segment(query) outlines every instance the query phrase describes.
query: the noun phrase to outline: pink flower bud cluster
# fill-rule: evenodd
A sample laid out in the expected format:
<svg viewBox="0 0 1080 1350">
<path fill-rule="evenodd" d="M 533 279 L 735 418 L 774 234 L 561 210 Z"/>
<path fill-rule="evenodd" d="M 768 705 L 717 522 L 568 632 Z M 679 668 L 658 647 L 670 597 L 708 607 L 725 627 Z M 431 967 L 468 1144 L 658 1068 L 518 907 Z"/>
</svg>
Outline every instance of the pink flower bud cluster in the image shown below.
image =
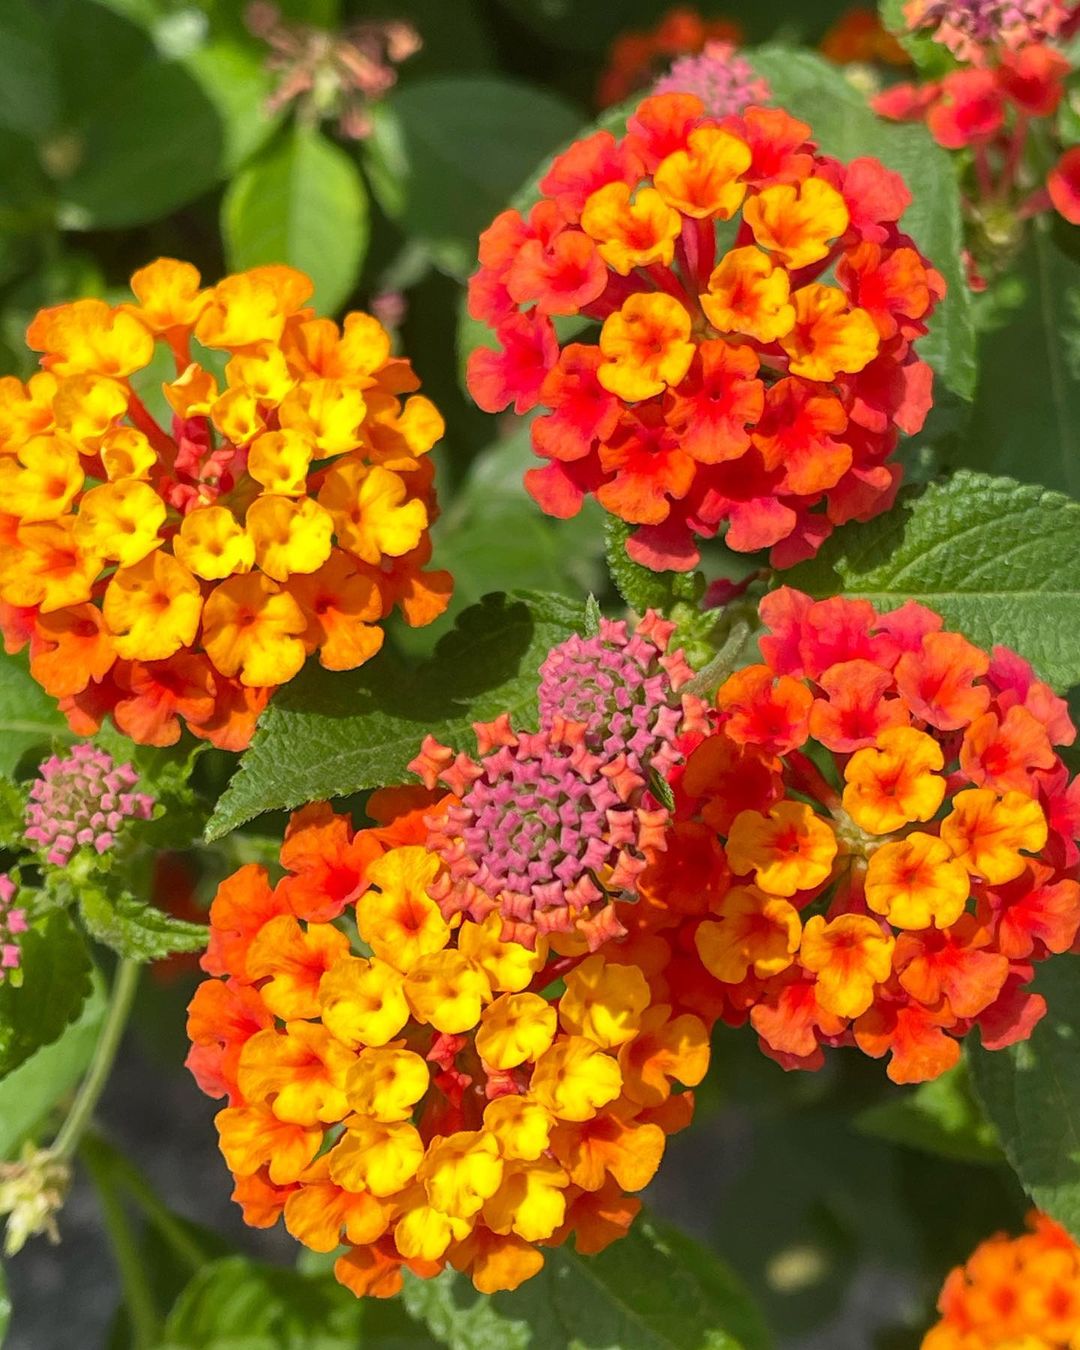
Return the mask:
<svg viewBox="0 0 1080 1350">
<path fill-rule="evenodd" d="M 448 917 L 462 912 L 478 922 L 498 910 L 505 938 L 533 948 L 538 934 L 578 931 L 593 949 L 624 931 L 615 914 L 614 901 L 634 898 L 647 851 L 663 849 L 670 812 L 649 791 L 650 767 L 665 775 L 680 761 L 679 737 L 705 724 L 705 706 L 698 697 L 677 692 L 692 673 L 681 655 L 665 652 L 672 626 L 650 612 L 632 635 L 624 624 L 603 621 L 597 636 L 571 638 L 551 651 L 541 667 L 539 732 L 515 732 L 506 713 L 491 723 L 477 724 L 478 758 L 455 752 L 428 736 L 411 767 L 430 788 L 442 782 L 458 800 L 429 819 L 428 847 L 448 864 L 430 892 Z"/>
<path fill-rule="evenodd" d="M 135 791 L 140 778 L 130 764 L 116 765 L 109 753 L 86 742 L 77 744 L 68 756 L 53 756 L 40 766 L 39 776 L 30 788 L 30 801 L 27 807 L 25 838 L 41 850 L 50 864 L 63 867 L 78 848 L 90 845 L 101 855 L 114 845 L 117 834 L 127 819 L 150 819 L 155 801 L 150 795 Z"/>
<path fill-rule="evenodd" d="M 18 888 L 7 873 L 0 873 L 0 982 L 5 978 L 5 972 L 19 967 L 21 958 L 20 947 L 15 939 L 27 929 L 26 915 L 24 909 L 13 907 Z"/>
<path fill-rule="evenodd" d="M 765 104 L 772 96 L 767 81 L 756 75 L 749 61 L 738 54 L 733 43 L 713 41 L 706 44 L 700 53 L 684 56 L 676 60 L 668 73 L 657 81 L 651 93 L 691 93 L 702 99 L 707 115 L 718 117 L 741 114 L 748 106 Z"/>
</svg>

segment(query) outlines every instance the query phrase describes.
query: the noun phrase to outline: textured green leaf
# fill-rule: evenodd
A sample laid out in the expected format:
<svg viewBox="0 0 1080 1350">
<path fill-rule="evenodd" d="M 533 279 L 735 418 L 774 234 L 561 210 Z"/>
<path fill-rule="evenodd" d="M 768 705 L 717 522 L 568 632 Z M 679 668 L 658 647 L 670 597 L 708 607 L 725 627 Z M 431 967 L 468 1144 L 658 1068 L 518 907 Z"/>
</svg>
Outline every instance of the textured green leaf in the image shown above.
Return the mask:
<svg viewBox="0 0 1080 1350">
<path fill-rule="evenodd" d="M 84 940 L 65 913 L 54 911 L 32 925 L 18 940 L 21 949 L 20 984 L 9 978 L 0 983 L 0 1076 L 7 1074 L 24 1062 L 41 1047 L 56 1041 L 80 1011 L 91 989 L 91 965 Z"/>
<path fill-rule="evenodd" d="M 387 213 L 398 218 L 410 238 L 425 243 L 438 265 L 455 275 L 464 276 L 475 266 L 477 237 L 503 207 L 521 182 L 524 170 L 572 136 L 582 121 L 580 113 L 553 93 L 502 78 L 445 76 L 403 85 L 377 109 L 375 131 L 366 148 L 366 164 L 372 186 Z"/>
<path fill-rule="evenodd" d="M 206 926 L 178 919 L 127 892 L 114 896 L 101 887 L 89 885 L 80 890 L 79 901 L 80 913 L 90 935 L 125 958 L 146 962 L 161 959 L 177 952 L 196 951 L 205 946 L 208 934 Z"/>
<path fill-rule="evenodd" d="M 1028 1040 L 1000 1051 L 971 1050 L 970 1059 L 976 1090 L 1001 1139 L 1006 1156 L 1032 1200 L 1080 1239 L 1080 961 L 1068 955 L 1052 959 L 1040 967 L 1034 987 L 1047 999 L 1048 1011 Z"/>
<path fill-rule="evenodd" d="M 31 677 L 22 658 L 0 654 L 0 774 L 11 776 L 27 752 L 39 751 L 44 755 L 55 737 L 70 737 L 66 722 L 55 702 Z"/>
<path fill-rule="evenodd" d="M 1080 505 L 1057 492 L 962 470 L 949 480 L 903 494 L 895 509 L 871 522 L 846 526 L 829 539 L 816 559 L 791 570 L 784 578 L 792 585 L 824 598 L 842 588 L 847 595 L 867 597 L 879 608 L 892 608 L 911 598 L 930 606 L 982 648 L 1001 643 L 1022 653 L 1052 685 L 1065 690 L 1080 681 Z"/>
<path fill-rule="evenodd" d="M 271 1350 L 287 1345 L 292 1350 L 351 1350 L 360 1343 L 364 1304 L 329 1276 L 313 1280 L 287 1270 L 259 1264 L 240 1256 L 227 1256 L 200 1269 L 180 1295 L 166 1319 L 164 1341 L 169 1350 Z"/>
<path fill-rule="evenodd" d="M 348 154 L 316 129 L 296 124 L 277 138 L 240 172 L 227 191 L 222 206 L 222 227 L 230 266 L 236 270 L 267 263 L 287 263 L 308 273 L 315 284 L 314 304 L 322 311 L 338 310 L 354 288 L 367 246 L 369 233 L 368 200 L 359 170 Z"/>
<path fill-rule="evenodd" d="M 583 623 L 583 605 L 556 595 L 525 593 L 489 596 L 460 615 L 455 628 L 440 641 L 431 660 L 413 668 L 387 650 L 353 673 L 330 673 L 312 665 L 276 695 L 260 722 L 256 735 L 207 826 L 207 837 L 214 840 L 261 812 L 410 780 L 407 767 L 428 732 L 446 743 L 468 744 L 473 721 L 490 719 L 507 710 L 518 723 L 535 717 L 537 670 L 547 651 Z"/>
<path fill-rule="evenodd" d="M 1022 256 L 999 287 L 1009 290 L 1009 303 L 1002 301 L 995 328 L 980 337 L 980 382 L 971 423 L 950 457 L 952 463 L 1041 483 L 1080 498 L 1080 261 L 1059 247 L 1058 235 L 1047 219 L 1033 223 L 1031 237 Z"/>
<path fill-rule="evenodd" d="M 75 1088 L 89 1063 L 97 1042 L 106 1006 L 106 1000 L 100 978 L 95 977 L 92 990 L 79 1015 L 54 1043 L 42 1047 L 0 1081 L 0 1161 L 16 1158 L 21 1141 L 32 1134 L 45 1120 L 54 1106 Z"/>
<path fill-rule="evenodd" d="M 994 1163 L 1003 1160 L 995 1129 L 985 1118 L 973 1093 L 968 1068 L 962 1063 L 953 1070 L 908 1092 L 890 1095 L 889 1099 L 861 1112 L 854 1122 L 858 1129 L 893 1143 L 963 1162 Z"/>
<path fill-rule="evenodd" d="M 511 1294 L 478 1295 L 464 1278 L 448 1272 L 433 1280 L 407 1279 L 403 1300 L 410 1313 L 426 1322 L 433 1335 L 453 1350 L 764 1350 L 770 1343 L 765 1326 L 738 1279 L 704 1247 L 671 1229 L 642 1221 L 625 1237 L 595 1257 L 578 1257 L 563 1247 L 547 1252 L 543 1271 Z"/>
</svg>

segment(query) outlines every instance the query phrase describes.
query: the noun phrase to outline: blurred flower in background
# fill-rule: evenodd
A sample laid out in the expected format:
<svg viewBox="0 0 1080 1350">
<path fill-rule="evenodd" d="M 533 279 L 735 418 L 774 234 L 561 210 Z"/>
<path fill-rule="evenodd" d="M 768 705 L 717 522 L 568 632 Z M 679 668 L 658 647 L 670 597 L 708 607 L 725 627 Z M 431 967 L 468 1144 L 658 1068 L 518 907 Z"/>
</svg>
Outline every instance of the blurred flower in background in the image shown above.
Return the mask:
<svg viewBox="0 0 1080 1350">
<path fill-rule="evenodd" d="M 725 19 L 707 20 L 691 7 L 676 7 L 667 12 L 652 30 L 622 33 L 611 46 L 607 66 L 600 79 L 597 92 L 597 104 L 602 108 L 620 102 L 635 92 L 646 88 L 674 58 L 701 53 L 709 44 L 716 43 L 731 47 L 740 44 L 743 38 L 743 27 L 736 21 Z"/>
<path fill-rule="evenodd" d="M 422 45 L 420 35 L 412 25 L 400 20 L 361 22 L 349 26 L 339 33 L 283 19 L 277 6 L 266 0 L 254 0 L 245 11 L 248 29 L 272 49 L 266 66 L 281 78 L 267 105 L 272 113 L 294 104 L 300 120 L 313 124 L 336 118 L 338 132 L 346 139 L 363 140 L 372 132 L 371 109 L 397 82 L 397 66 L 417 52 Z"/>
</svg>

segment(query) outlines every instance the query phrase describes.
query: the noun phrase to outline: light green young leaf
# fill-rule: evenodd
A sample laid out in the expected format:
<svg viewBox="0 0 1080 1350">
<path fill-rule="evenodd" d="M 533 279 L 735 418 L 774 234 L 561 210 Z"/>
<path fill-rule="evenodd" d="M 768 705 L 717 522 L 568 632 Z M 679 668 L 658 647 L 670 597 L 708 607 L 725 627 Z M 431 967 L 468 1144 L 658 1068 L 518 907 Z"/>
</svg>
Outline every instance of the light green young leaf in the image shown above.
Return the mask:
<svg viewBox="0 0 1080 1350">
<path fill-rule="evenodd" d="M 652 1222 L 640 1221 L 629 1234 L 596 1256 L 580 1257 L 561 1247 L 546 1252 L 544 1270 L 513 1293 L 478 1295 L 467 1280 L 448 1271 L 434 1280 L 406 1279 L 404 1305 L 452 1350 L 660 1350 L 766 1350 L 771 1342 L 763 1320 L 739 1281 L 717 1258 L 690 1238 Z"/>
<path fill-rule="evenodd" d="M 21 983 L 17 986 L 10 976 L 0 984 L 0 1076 L 10 1073 L 43 1046 L 52 1044 L 79 1013 L 91 989 L 91 966 L 85 942 L 65 912 L 54 911 L 33 924 L 19 939 L 21 954 Z"/>
<path fill-rule="evenodd" d="M 821 598 L 837 593 L 868 598 L 880 609 L 890 609 L 912 598 L 942 614 L 948 627 L 956 628 L 986 650 L 999 643 L 1019 651 L 1053 686 L 1064 691 L 1080 681 L 1080 505 L 1057 492 L 961 470 L 953 478 L 904 493 L 892 511 L 868 523 L 848 525 L 831 537 L 815 559 L 789 571 L 784 580 Z"/>
<path fill-rule="evenodd" d="M 1049 1010 L 1027 1040 L 1000 1051 L 971 1050 L 970 1059 L 976 1091 L 999 1134 L 1007 1159 L 1034 1202 L 1080 1239 L 1080 960 L 1065 954 L 1041 965 L 1034 988 L 1045 997 Z"/>
<path fill-rule="evenodd" d="M 489 595 L 459 616 L 455 627 L 439 643 L 430 661 L 410 667 L 388 650 L 352 673 L 330 673 L 311 665 L 275 697 L 261 720 L 254 740 L 206 826 L 207 839 L 216 839 L 263 811 L 293 808 L 304 802 L 347 795 L 365 789 L 411 781 L 407 768 L 427 733 L 446 743 L 470 744 L 474 720 L 489 720 L 507 710 L 517 725 L 535 718 L 537 672 L 548 650 L 583 624 L 583 605 L 554 594 Z"/>
<path fill-rule="evenodd" d="M 229 265 L 236 270 L 269 263 L 287 263 L 309 274 L 315 284 L 314 304 L 322 311 L 335 311 L 345 302 L 356 283 L 369 239 L 368 199 L 358 168 L 348 154 L 316 129 L 296 124 L 282 133 L 240 172 L 229 187 L 222 204 L 222 225 Z"/>
<path fill-rule="evenodd" d="M 87 885 L 79 891 L 79 908 L 82 919 L 91 936 L 127 959 L 145 962 L 161 959 L 177 952 L 198 951 L 206 945 L 208 930 L 205 925 L 180 920 L 127 892 L 114 896 L 101 887 Z"/>
</svg>

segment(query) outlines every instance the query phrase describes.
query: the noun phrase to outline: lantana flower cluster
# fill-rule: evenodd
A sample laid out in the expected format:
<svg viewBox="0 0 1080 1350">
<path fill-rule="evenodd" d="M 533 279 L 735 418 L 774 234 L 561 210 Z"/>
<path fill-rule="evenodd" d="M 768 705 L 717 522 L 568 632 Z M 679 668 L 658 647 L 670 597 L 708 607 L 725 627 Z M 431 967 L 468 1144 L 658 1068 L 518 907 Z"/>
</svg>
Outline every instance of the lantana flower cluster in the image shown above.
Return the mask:
<svg viewBox="0 0 1080 1350">
<path fill-rule="evenodd" d="M 1034 1212 L 1028 1218 L 1028 1232 L 1016 1238 L 1001 1233 L 981 1243 L 964 1264 L 950 1271 L 937 1302 L 941 1319 L 924 1337 L 920 1350 L 990 1350 L 1007 1347 L 1029 1350 L 1073 1350 L 1080 1341 L 1080 1250 L 1068 1233 L 1048 1216 Z"/>
<path fill-rule="evenodd" d="M 677 58 L 697 56 L 713 44 L 724 44 L 728 49 L 739 45 L 743 37 L 742 26 L 734 20 L 722 18 L 705 18 L 692 6 L 677 6 L 666 12 L 651 30 L 622 32 L 613 42 L 606 67 L 600 79 L 597 91 L 597 105 L 602 108 L 618 103 L 649 86 Z"/>
<path fill-rule="evenodd" d="M 358 1294 L 390 1295 L 400 1286 L 402 1265 L 426 1276 L 451 1263 L 485 1292 L 514 1287 L 541 1269 L 544 1248 L 574 1238 L 578 1252 L 597 1252 L 626 1231 L 662 1156 L 667 1135 L 690 1123 L 693 1087 L 708 1067 L 708 1026 L 690 1010 L 674 1006 L 653 965 L 641 965 L 612 904 L 627 910 L 648 855 L 663 847 L 668 812 L 648 789 L 648 773 L 666 774 L 680 762 L 676 742 L 700 726 L 700 701 L 678 690 L 690 675 L 680 656 L 665 651 L 671 627 L 650 614 L 635 632 L 606 621 L 591 638 L 571 638 L 551 652 L 541 671 L 541 732 L 513 735 L 506 717 L 478 729 L 479 761 L 426 743 L 416 765 L 431 786 L 382 790 L 367 802 L 375 827 L 358 832 L 323 804 L 294 815 L 280 853 L 286 876 L 272 889 L 262 867 L 244 867 L 221 887 L 210 912 L 212 938 L 202 964 L 211 976 L 190 1005 L 191 1067 L 204 1091 L 229 1100 L 217 1118 L 221 1144 L 249 1224 L 269 1225 L 281 1215 L 289 1232 L 315 1250 L 350 1249 L 336 1264 L 336 1277 Z M 351 917 L 363 947 L 358 951 L 339 922 Z"/>
<path fill-rule="evenodd" d="M 748 60 L 739 54 L 735 45 L 729 42 L 709 41 L 699 53 L 681 57 L 673 63 L 669 72 L 656 81 L 652 88 L 652 94 L 673 93 L 693 94 L 701 99 L 706 115 L 718 118 L 741 114 L 748 106 L 765 104 L 772 98 L 768 82 L 756 74 Z"/>
<path fill-rule="evenodd" d="M 99 856 L 111 850 L 127 820 L 151 820 L 155 803 L 152 795 L 138 791 L 139 776 L 131 764 L 116 764 L 107 751 L 85 742 L 75 745 L 67 756 L 53 755 L 40 766 L 38 775 L 31 785 L 26 814 L 25 840 L 37 847 L 50 865 L 65 866 L 79 847 L 92 847 Z"/>
<path fill-rule="evenodd" d="M 931 405 L 932 372 L 915 351 L 945 284 L 897 224 L 911 199 L 903 180 L 869 157 L 845 165 L 815 151 L 810 127 L 778 109 L 748 108 L 742 117 L 709 118 L 697 96 L 672 93 L 646 98 L 630 118 L 625 137 L 598 131 L 560 155 L 540 183 L 542 197 L 525 218 L 514 209 L 502 213 L 480 239 L 480 269 L 470 281 L 469 312 L 494 327 L 499 346 L 472 352 L 467 376 L 473 396 L 486 411 L 544 409 L 531 428 L 534 448 L 547 464 L 526 474 L 526 486 L 545 511 L 562 518 L 575 515 L 587 493 L 634 528 L 626 547 L 636 561 L 654 569 L 689 570 L 699 558 L 696 541 L 724 530 L 727 546 L 740 551 L 767 549 L 780 567 L 812 555 L 838 523 L 869 518 L 891 505 L 902 473 L 891 457 L 900 432 L 918 432 Z M 595 326 L 561 344 L 554 325 L 573 317 Z"/>
<path fill-rule="evenodd" d="M 937 79 L 896 85 L 873 99 L 874 110 L 888 119 L 925 122 L 934 139 L 946 149 L 969 153 L 967 214 L 977 231 L 974 243 L 976 263 L 983 254 L 1006 253 L 1015 245 L 1019 221 L 1053 208 L 1072 224 L 1080 223 L 1080 148 L 1061 150 L 1054 121 L 1072 71 L 1070 59 L 1050 40 L 1073 20 L 1070 9 L 1054 0 L 1032 0 L 1031 4 L 1005 3 L 933 4 L 918 0 L 905 11 L 914 30 L 927 25 L 965 63 Z M 1047 149 L 1057 147 L 1058 161 L 1048 174 L 1043 166 Z M 977 272 L 972 279 L 977 289 L 984 284 Z"/>
<path fill-rule="evenodd" d="M 455 795 L 453 805 L 431 817 L 428 845 L 447 865 L 433 892 L 448 918 L 461 912 L 478 922 L 497 911 L 505 936 L 532 948 L 539 934 L 576 933 L 592 951 L 626 932 L 616 915 L 615 901 L 632 894 L 651 853 L 662 848 L 669 814 L 653 792 L 652 774 L 664 781 L 677 762 L 676 739 L 705 725 L 705 705 L 694 695 L 679 692 L 692 675 L 681 653 L 666 650 L 674 626 L 650 612 L 631 636 L 625 623 L 601 619 L 598 633 L 588 639 L 573 637 L 553 650 L 540 668 L 538 733 L 514 733 L 507 716 L 476 727 L 479 759 L 426 738 L 411 767 L 430 790 L 440 783 Z"/>
<path fill-rule="evenodd" d="M 359 666 L 381 647 L 382 621 L 396 605 L 413 625 L 431 622 L 449 602 L 449 574 L 426 571 L 435 506 L 429 452 L 444 426 L 405 360 L 391 356 L 390 337 L 368 314 L 349 313 L 341 327 L 306 306 L 313 287 L 305 275 L 283 265 L 255 268 L 204 288 L 194 266 L 161 258 L 131 278 L 137 303 L 113 306 L 91 298 L 41 311 L 30 325 L 27 342 L 42 355 L 43 370 L 26 382 L 0 380 L 0 622 L 10 651 L 29 643 L 31 674 L 57 699 L 77 734 L 92 734 L 110 713 L 118 728 L 138 742 L 164 746 L 178 740 L 182 726 L 224 748 L 242 749 L 273 689 L 293 677 L 312 653 L 334 671 Z M 172 418 L 167 427 L 154 418 L 133 382 L 161 354 L 175 369 L 160 387 Z"/>
<path fill-rule="evenodd" d="M 974 64 L 984 63 L 997 49 L 1016 50 L 1058 35 L 1069 21 L 1073 7 L 1064 0 L 904 0 L 903 17 L 910 31 L 926 33 L 949 49 L 959 60 Z"/>
<path fill-rule="evenodd" d="M 415 789 L 376 795 L 368 808 L 384 823 L 355 835 L 347 820 L 319 804 L 294 815 L 280 856 L 288 874 L 272 889 L 261 866 L 248 865 L 222 885 L 210 911 L 212 939 L 202 965 L 215 977 L 200 986 L 190 1007 L 191 1068 L 205 1092 L 228 1100 L 215 1121 L 248 1223 L 268 1227 L 281 1216 L 291 1236 L 317 1252 L 349 1247 L 335 1262 L 335 1277 L 358 1295 L 391 1296 L 400 1288 L 402 1267 L 428 1277 L 450 1263 L 485 1293 L 514 1288 L 543 1267 L 543 1249 L 574 1238 L 578 1252 L 596 1253 L 625 1232 L 641 1205 L 632 1195 L 652 1180 L 669 1134 L 690 1122 L 693 1097 L 672 1087 L 699 1083 L 708 1064 L 708 1038 L 703 1022 L 654 1002 L 643 971 L 602 954 L 560 956 L 543 936 L 530 948 L 503 938 L 500 915 L 448 922 L 430 893 L 445 864 L 424 846 L 426 792 Z M 335 919 L 350 915 L 368 955 L 360 955 Z"/>
<path fill-rule="evenodd" d="M 1071 949 L 1079 928 L 1080 792 L 1055 750 L 1077 736 L 1065 705 L 1018 655 L 998 646 L 989 656 L 915 602 L 880 616 L 868 602 L 838 598 L 817 602 L 787 587 L 762 600 L 762 663 L 735 672 L 717 692 L 718 726 L 695 746 L 674 778 L 677 823 L 661 862 L 672 875 L 706 874 L 719 898 L 689 936 L 703 965 L 722 987 L 726 1021 L 752 1023 L 764 1051 L 787 1068 L 820 1068 L 825 1047 L 854 1044 L 874 1058 L 890 1055 L 888 1076 L 900 1084 L 936 1077 L 958 1061 L 961 1039 L 977 1025 L 985 1048 L 996 1049 L 1026 1038 L 1045 1011 L 1045 1000 L 1028 989 L 1036 961 Z"/>
</svg>

